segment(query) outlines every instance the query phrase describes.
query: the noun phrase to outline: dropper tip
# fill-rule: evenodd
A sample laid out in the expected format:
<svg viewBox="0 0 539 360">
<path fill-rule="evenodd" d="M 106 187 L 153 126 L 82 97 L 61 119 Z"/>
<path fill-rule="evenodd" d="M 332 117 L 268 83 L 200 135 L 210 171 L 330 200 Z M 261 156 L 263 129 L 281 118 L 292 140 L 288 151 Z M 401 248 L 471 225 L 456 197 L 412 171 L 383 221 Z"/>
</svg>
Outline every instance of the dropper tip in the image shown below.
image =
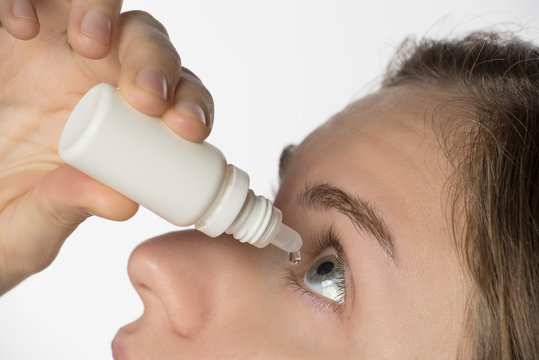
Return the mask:
<svg viewBox="0 0 539 360">
<path fill-rule="evenodd" d="M 294 253 L 299 251 L 302 245 L 302 240 L 300 235 L 295 231 L 291 228 L 284 224 L 281 224 L 279 230 L 270 243 L 289 253 Z"/>
</svg>

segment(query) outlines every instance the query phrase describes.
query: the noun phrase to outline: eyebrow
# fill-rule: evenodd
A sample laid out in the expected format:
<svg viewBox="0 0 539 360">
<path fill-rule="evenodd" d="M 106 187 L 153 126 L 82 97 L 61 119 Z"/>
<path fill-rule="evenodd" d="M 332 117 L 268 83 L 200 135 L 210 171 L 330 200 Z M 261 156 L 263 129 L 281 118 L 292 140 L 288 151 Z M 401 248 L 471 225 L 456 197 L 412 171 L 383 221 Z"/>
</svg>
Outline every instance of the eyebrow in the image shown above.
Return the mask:
<svg viewBox="0 0 539 360">
<path fill-rule="evenodd" d="M 364 231 L 372 235 L 388 256 L 396 263 L 395 259 L 394 242 L 388 227 L 383 219 L 373 205 L 367 201 L 356 196 L 352 196 L 340 188 L 327 184 L 318 184 L 309 187 L 302 193 L 298 196 L 298 201 L 301 206 L 308 206 L 317 209 L 334 209 L 348 217 L 357 231 Z"/>
<path fill-rule="evenodd" d="M 293 144 L 288 144 L 290 145 L 285 146 L 282 151 L 280 155 L 279 162 L 279 178 L 281 181 L 283 177 L 289 162 L 290 162 L 291 157 L 297 146 Z"/>
</svg>

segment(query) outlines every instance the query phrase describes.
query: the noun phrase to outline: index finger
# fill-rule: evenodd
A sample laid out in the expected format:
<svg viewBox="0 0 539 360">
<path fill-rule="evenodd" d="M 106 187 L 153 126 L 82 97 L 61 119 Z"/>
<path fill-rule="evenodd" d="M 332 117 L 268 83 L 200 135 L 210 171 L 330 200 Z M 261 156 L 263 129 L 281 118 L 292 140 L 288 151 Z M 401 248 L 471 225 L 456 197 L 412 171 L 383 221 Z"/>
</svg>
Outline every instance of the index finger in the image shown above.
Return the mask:
<svg viewBox="0 0 539 360">
<path fill-rule="evenodd" d="M 209 135 L 213 121 L 213 100 L 209 92 L 198 78 L 191 72 L 181 66 L 181 59 L 171 42 L 164 26 L 149 14 L 138 11 L 121 14 L 118 26 L 118 60 L 121 65 L 120 78 L 118 82 L 121 93 L 128 102 L 138 110 L 150 115 L 162 117 L 171 130 L 185 139 L 197 142 L 201 142 Z"/>
</svg>

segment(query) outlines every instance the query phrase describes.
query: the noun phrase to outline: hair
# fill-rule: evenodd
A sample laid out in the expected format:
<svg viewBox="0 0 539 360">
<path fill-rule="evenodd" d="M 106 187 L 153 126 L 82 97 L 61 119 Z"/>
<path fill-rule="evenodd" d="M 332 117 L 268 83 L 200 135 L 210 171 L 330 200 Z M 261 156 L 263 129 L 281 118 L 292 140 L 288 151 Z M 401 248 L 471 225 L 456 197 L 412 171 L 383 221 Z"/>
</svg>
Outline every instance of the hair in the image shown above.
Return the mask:
<svg viewBox="0 0 539 360">
<path fill-rule="evenodd" d="M 537 359 L 539 352 L 539 57 L 539 48 L 510 34 L 487 32 L 474 32 L 462 38 L 451 40 L 437 40 L 405 41 L 390 66 L 382 84 L 383 88 L 402 86 L 433 86 L 452 94 L 446 98 L 452 110 L 467 108 L 455 116 L 447 116 L 442 119 L 442 142 L 448 158 L 457 159 L 452 178 L 452 214 L 459 208 L 464 219 L 464 229 L 456 230 L 455 218 L 452 219 L 453 235 L 460 234 L 461 259 L 473 284 L 470 296 L 464 333 L 460 343 L 469 343 L 473 359 Z"/>
</svg>

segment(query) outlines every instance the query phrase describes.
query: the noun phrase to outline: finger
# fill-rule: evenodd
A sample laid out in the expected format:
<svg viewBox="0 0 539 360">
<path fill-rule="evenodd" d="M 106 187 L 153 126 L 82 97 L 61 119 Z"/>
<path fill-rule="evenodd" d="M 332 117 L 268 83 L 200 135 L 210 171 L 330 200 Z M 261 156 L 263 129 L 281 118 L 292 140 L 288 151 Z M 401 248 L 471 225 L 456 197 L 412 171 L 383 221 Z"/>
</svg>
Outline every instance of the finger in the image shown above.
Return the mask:
<svg viewBox="0 0 539 360">
<path fill-rule="evenodd" d="M 202 142 L 209 134 L 212 128 L 214 112 L 214 105 L 212 97 L 210 93 L 198 78 L 192 72 L 183 67 L 179 83 L 175 92 L 173 102 L 174 106 L 168 109 L 162 117 L 169 128 L 182 137 L 188 140 L 196 142 Z"/>
<path fill-rule="evenodd" d="M 0 230 L 0 237 L 7 240 L 2 243 L 4 253 L 9 255 L 9 278 L 22 280 L 27 276 L 42 270 L 49 265 L 56 256 L 64 241 L 79 224 L 92 214 L 114 220 L 124 220 L 130 218 L 138 208 L 137 204 L 68 165 L 63 165 L 49 174 L 33 189 L 10 208 L 2 214 L 2 226 Z"/>
<path fill-rule="evenodd" d="M 165 28 L 149 14 L 139 11 L 120 14 L 117 25 L 111 59 L 113 63 L 107 62 L 108 66 L 103 67 L 96 63 L 87 63 L 95 74 L 101 74 L 100 79 L 118 85 L 123 96 L 133 107 L 142 112 L 154 116 L 164 116 L 169 127 L 179 135 L 191 141 L 202 141 L 209 135 L 213 122 L 213 101 L 211 95 L 196 76 L 187 69 L 182 69 L 180 58 L 170 41 Z M 171 109 L 171 104 L 178 104 Z M 111 73 L 110 69 L 116 70 Z"/>
<path fill-rule="evenodd" d="M 2 26 L 13 36 L 22 40 L 26 40 L 31 39 L 39 33 L 39 23 L 34 6 L 30 0 L 0 0 L 0 21 Z"/>
<path fill-rule="evenodd" d="M 73 49 L 85 57 L 92 59 L 99 59 L 105 57 L 110 51 L 112 47 L 112 41 L 115 23 L 120 13 L 122 4 L 122 0 L 73 0 L 70 12 L 68 28 L 68 39 L 70 44 Z"/>
<path fill-rule="evenodd" d="M 139 11 L 121 14 L 118 24 L 118 58 L 121 65 L 120 79 L 118 84 L 123 97 L 135 108 L 147 114 L 155 116 L 161 116 L 169 106 L 169 102 L 177 85 L 180 77 L 181 67 L 181 60 L 173 45 L 171 44 L 165 28 L 149 14 Z"/>
</svg>

